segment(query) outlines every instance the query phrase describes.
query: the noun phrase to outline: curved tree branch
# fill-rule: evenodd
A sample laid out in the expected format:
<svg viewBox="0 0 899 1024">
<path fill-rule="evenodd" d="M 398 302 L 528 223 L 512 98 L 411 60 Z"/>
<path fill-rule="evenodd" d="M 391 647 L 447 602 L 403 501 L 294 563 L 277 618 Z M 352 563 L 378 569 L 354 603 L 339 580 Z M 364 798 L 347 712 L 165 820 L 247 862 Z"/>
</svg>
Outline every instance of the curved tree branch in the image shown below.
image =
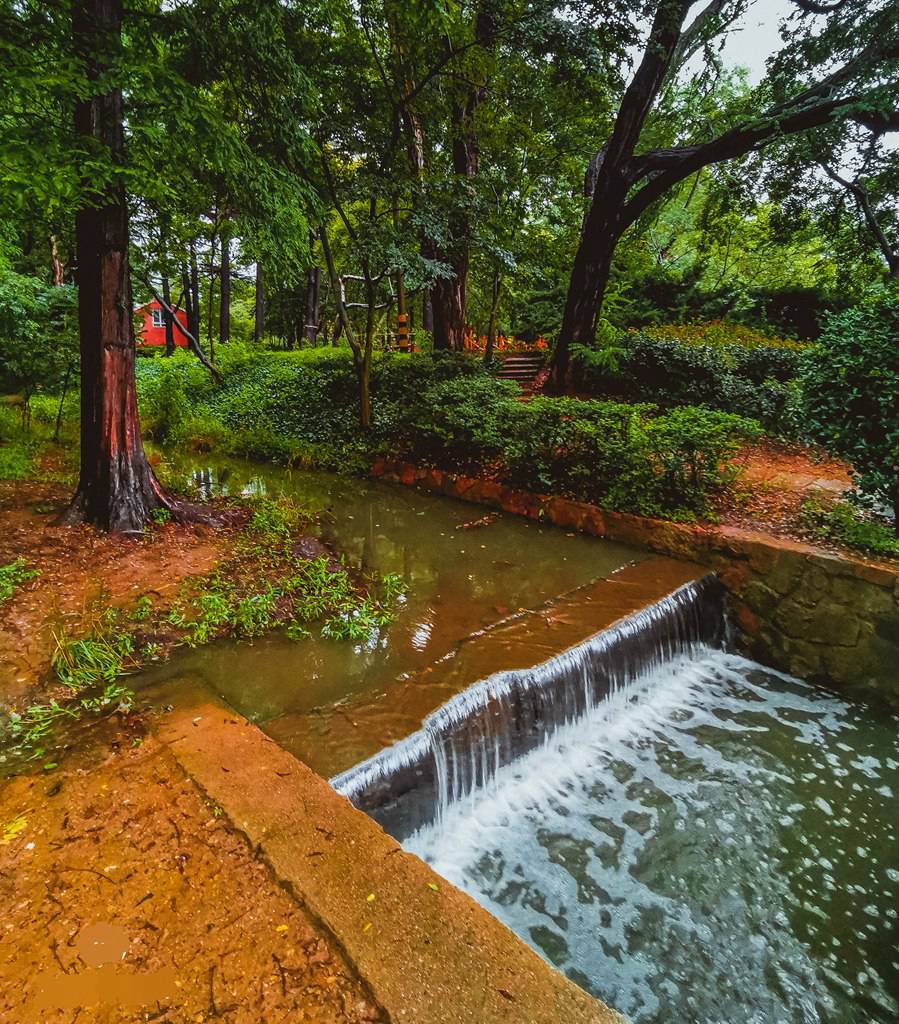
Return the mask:
<svg viewBox="0 0 899 1024">
<path fill-rule="evenodd" d="M 164 300 L 147 277 L 141 277 L 142 281 L 162 307 L 169 315 L 174 325 L 187 340 L 189 347 L 201 363 L 210 373 L 217 384 L 222 384 L 223 378 L 219 371 L 209 362 L 198 341 L 180 322 L 175 314 L 175 310 Z"/>
<path fill-rule="evenodd" d="M 867 189 L 857 180 L 851 181 L 843 177 L 827 164 L 822 162 L 820 166 L 831 179 L 851 194 L 858 204 L 867 225 L 877 241 L 879 247 L 886 261 L 892 278 L 899 278 L 899 247 L 894 247 L 890 242 L 879 221 L 871 203 Z"/>
</svg>

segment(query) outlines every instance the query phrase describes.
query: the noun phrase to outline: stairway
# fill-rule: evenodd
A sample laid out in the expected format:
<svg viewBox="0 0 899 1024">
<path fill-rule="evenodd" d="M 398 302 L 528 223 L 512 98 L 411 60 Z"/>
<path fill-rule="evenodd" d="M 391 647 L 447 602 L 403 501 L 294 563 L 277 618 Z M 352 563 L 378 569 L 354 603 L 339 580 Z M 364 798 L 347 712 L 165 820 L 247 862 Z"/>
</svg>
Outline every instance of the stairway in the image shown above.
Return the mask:
<svg viewBox="0 0 899 1024">
<path fill-rule="evenodd" d="M 501 379 L 514 380 L 522 388 L 528 390 L 533 388 L 536 379 L 545 364 L 545 355 L 539 352 L 521 352 L 504 354 L 497 353 L 494 357 L 496 361 L 495 376 Z"/>
</svg>

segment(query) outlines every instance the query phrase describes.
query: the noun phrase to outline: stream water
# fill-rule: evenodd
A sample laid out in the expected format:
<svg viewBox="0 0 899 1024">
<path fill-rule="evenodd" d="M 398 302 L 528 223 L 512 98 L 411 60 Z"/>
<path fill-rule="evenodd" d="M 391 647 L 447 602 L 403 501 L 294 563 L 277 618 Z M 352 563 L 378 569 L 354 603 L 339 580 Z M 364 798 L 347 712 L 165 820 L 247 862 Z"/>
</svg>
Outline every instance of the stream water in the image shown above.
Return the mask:
<svg viewBox="0 0 899 1024">
<path fill-rule="evenodd" d="M 899 1020 L 899 719 L 855 705 L 733 655 L 702 647 L 653 668 L 548 737 L 542 745 L 498 770 L 488 783 L 449 801 L 439 818 L 404 844 L 469 893 L 574 980 L 640 1024 L 885 1024 Z"/>
<path fill-rule="evenodd" d="M 393 622 L 364 646 L 314 636 L 296 644 L 279 631 L 251 643 L 226 641 L 175 653 L 170 661 L 132 678 L 135 687 L 152 692 L 173 681 L 169 700 L 176 702 L 181 681 L 189 676 L 260 726 L 326 777 L 368 755 L 372 732 L 389 734 L 402 710 L 387 699 L 388 687 L 450 655 L 464 640 L 516 615 L 647 557 L 646 552 L 505 516 L 491 517 L 485 525 L 468 527 L 484 517 L 486 509 L 369 480 L 301 470 L 289 470 L 237 460 L 183 460 L 172 467 L 202 495 L 288 496 L 320 514 L 323 537 L 353 565 L 370 572 L 400 574 L 409 588 Z"/>
<path fill-rule="evenodd" d="M 173 695 L 191 675 L 325 775 L 348 769 L 340 784 L 363 806 L 371 791 L 399 807 L 419 790 L 417 812 L 380 818 L 441 873 L 471 894 L 571 978 L 640 1024 L 891 1024 L 899 1018 L 899 718 L 839 698 L 706 645 L 722 620 L 691 583 L 678 598 L 616 627 L 614 644 L 600 635 L 555 658 L 529 643 L 531 619 L 515 615 L 552 603 L 548 622 L 567 618 L 559 595 L 574 595 L 575 618 L 587 606 L 579 595 L 596 579 L 651 576 L 654 565 L 640 552 L 504 516 L 469 529 L 484 513 L 476 507 L 362 480 L 219 461 L 180 470 L 205 494 L 288 494 L 323 512 L 325 538 L 366 571 L 401 573 L 410 589 L 395 621 L 366 647 L 313 638 L 297 644 L 278 634 L 253 643 L 223 642 L 179 654 L 140 680 L 159 696 L 170 682 Z M 416 695 L 446 664 L 446 690 L 418 736 Z M 510 668 L 463 692 L 478 678 L 477 637 L 489 638 Z M 403 735 L 410 742 L 375 753 Z"/>
</svg>

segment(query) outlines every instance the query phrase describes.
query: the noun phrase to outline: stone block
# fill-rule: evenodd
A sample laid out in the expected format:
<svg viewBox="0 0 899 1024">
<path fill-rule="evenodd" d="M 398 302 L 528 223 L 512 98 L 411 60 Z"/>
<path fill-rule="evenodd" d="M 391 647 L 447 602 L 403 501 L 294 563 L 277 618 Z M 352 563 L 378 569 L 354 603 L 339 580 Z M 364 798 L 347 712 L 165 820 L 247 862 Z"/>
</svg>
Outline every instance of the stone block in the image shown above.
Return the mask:
<svg viewBox="0 0 899 1024">
<path fill-rule="evenodd" d="M 562 528 L 579 530 L 590 507 L 584 503 L 558 497 L 549 498 L 546 508 L 547 518 L 554 524 Z"/>
<path fill-rule="evenodd" d="M 760 573 L 767 586 L 779 594 L 784 595 L 788 594 L 795 588 L 806 572 L 806 567 L 804 558 L 791 551 L 778 551 L 769 569 Z"/>
<path fill-rule="evenodd" d="M 850 610 L 839 605 L 828 602 L 823 602 L 811 610 L 804 638 L 814 643 L 823 645 L 851 647 L 858 643 L 860 628 L 859 620 Z"/>
<path fill-rule="evenodd" d="M 754 610 L 757 615 L 764 619 L 771 619 L 781 599 L 779 595 L 758 578 L 749 581 L 742 590 L 742 596 L 747 605 Z"/>
<path fill-rule="evenodd" d="M 801 638 L 805 636 L 808 628 L 811 610 L 790 600 L 782 602 L 774 618 L 774 623 L 785 636 L 791 638 Z"/>
<path fill-rule="evenodd" d="M 896 602 L 891 591 L 859 579 L 841 576 L 833 579 L 830 594 L 834 602 L 851 609 L 862 618 L 872 618 L 887 614 L 896 608 Z"/>
</svg>

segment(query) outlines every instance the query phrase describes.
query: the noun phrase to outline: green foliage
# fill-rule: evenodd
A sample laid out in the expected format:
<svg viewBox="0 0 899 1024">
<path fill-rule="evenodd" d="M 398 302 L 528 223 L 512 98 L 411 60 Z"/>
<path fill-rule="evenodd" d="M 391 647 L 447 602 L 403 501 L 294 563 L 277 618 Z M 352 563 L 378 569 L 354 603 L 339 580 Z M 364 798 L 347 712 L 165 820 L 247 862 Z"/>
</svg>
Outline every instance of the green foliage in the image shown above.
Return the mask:
<svg viewBox="0 0 899 1024">
<path fill-rule="evenodd" d="M 12 562 L 0 567 L 0 606 L 10 600 L 17 588 L 40 575 L 39 570 L 28 568 L 26 558 L 20 557 Z"/>
<path fill-rule="evenodd" d="M 832 451 L 848 459 L 855 468 L 860 489 L 899 513 L 899 342 L 899 288 L 894 286 L 876 300 L 835 315 L 829 319 L 817 347 L 806 357 L 801 378 L 805 397 L 804 410 L 810 433 Z"/>
<path fill-rule="evenodd" d="M 511 481 L 520 486 L 583 499 L 611 509 L 686 519 L 710 512 L 710 497 L 728 482 L 729 476 L 723 465 L 744 438 L 756 436 L 760 430 L 755 423 L 735 416 L 692 407 L 679 408 L 657 417 L 652 406 L 563 399 L 537 398 L 509 409 L 505 425 L 506 442 L 503 456 Z"/>
<path fill-rule="evenodd" d="M 0 405 L 0 479 L 23 480 L 32 477 L 35 472 L 35 465 L 41 449 L 41 442 L 30 434 L 24 433 L 21 429 L 19 418 L 11 408 Z"/>
<path fill-rule="evenodd" d="M 295 503 L 286 499 L 275 500 L 264 498 L 253 502 L 253 512 L 247 527 L 250 532 L 270 541 L 286 540 L 292 533 L 311 520 L 311 513 L 301 508 Z"/>
<path fill-rule="evenodd" d="M 633 401 L 652 402 L 666 408 L 681 405 L 699 405 L 757 420 L 770 432 L 790 437 L 801 434 L 801 418 L 798 413 L 799 394 L 795 380 L 804 354 L 798 346 L 746 344 L 744 339 L 728 343 L 719 336 L 712 342 L 653 336 L 645 333 L 629 333 L 620 338 L 618 347 L 596 351 L 577 345 L 573 352 L 580 388 L 592 395 L 621 397 Z"/>
<path fill-rule="evenodd" d="M 30 759 L 36 759 L 44 755 L 46 749 L 44 745 L 48 736 L 59 721 L 66 719 L 77 721 L 86 713 L 95 714 L 111 709 L 123 711 L 130 709 L 133 699 L 133 693 L 118 682 L 113 681 L 107 683 L 92 695 L 82 696 L 75 700 L 62 703 L 54 699 L 45 704 L 37 703 L 28 706 L 22 713 L 12 712 L 9 717 L 9 732 L 18 748 L 28 750 Z"/>
<path fill-rule="evenodd" d="M 86 638 L 71 639 L 63 633 L 56 637 L 56 648 L 52 660 L 52 666 L 60 682 L 74 690 L 78 690 L 97 682 L 111 683 L 124 673 L 129 665 L 133 664 L 134 642 L 131 633 L 116 626 L 116 616 L 113 609 Z"/>
<path fill-rule="evenodd" d="M 805 501 L 800 510 L 800 520 L 803 526 L 821 540 L 833 541 L 870 554 L 899 559 L 899 538 L 886 524 L 848 502 L 825 503 L 820 501 Z"/>
<path fill-rule="evenodd" d="M 143 432 L 149 437 L 162 443 L 176 439 L 180 429 L 191 414 L 191 405 L 185 389 L 185 376 L 192 365 L 180 351 L 175 357 L 152 361 L 153 372 L 145 372 L 141 374 L 142 387 L 141 396 L 141 424 Z"/>
<path fill-rule="evenodd" d="M 605 506 L 649 514 L 686 515 L 708 514 L 710 495 L 728 482 L 723 465 L 740 438 L 757 435 L 759 427 L 745 418 L 700 408 L 675 409 L 660 416 L 655 406 L 538 398 L 522 403 L 516 385 L 495 379 L 474 358 L 385 355 L 373 365 L 374 425 L 362 444 L 351 427 L 355 414 L 355 383 L 349 358 L 342 352 L 232 353 L 221 393 L 210 388 L 206 376 L 192 372 L 184 379 L 198 390 L 186 392 L 189 403 L 206 422 L 216 416 L 226 434 L 225 450 L 293 462 L 302 450 L 321 466 L 365 469 L 379 452 L 453 470 L 484 472 L 523 486 L 599 502 Z M 265 502 L 255 508 L 251 529 L 275 539 L 292 527 L 281 519 L 278 503 Z M 155 391 L 143 381 L 156 370 L 139 367 L 139 394 L 153 405 Z M 711 351 L 706 347 L 683 348 L 693 354 Z M 682 386 L 687 393 L 687 371 L 684 367 Z M 678 346 L 671 342 L 652 342 L 647 345 Z M 316 448 L 308 447 L 308 436 L 314 436 Z M 277 446 L 266 443 L 277 432 Z M 753 387 L 740 377 L 748 394 Z"/>
<path fill-rule="evenodd" d="M 0 391 L 20 393 L 26 405 L 39 388 L 55 389 L 61 385 L 67 371 L 71 372 L 78 364 L 78 342 L 75 309 L 75 289 L 69 286 L 53 287 L 34 277 L 14 273 L 0 267 Z"/>
</svg>

